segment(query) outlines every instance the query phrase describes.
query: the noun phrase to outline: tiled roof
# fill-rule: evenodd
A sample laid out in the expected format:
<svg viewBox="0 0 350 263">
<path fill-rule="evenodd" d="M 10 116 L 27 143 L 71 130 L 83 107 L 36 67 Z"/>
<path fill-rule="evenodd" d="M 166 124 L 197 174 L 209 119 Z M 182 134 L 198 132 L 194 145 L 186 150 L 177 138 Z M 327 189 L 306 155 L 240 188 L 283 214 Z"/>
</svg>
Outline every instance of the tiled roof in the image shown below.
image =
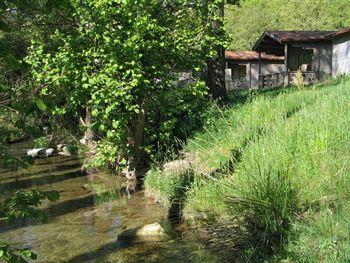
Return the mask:
<svg viewBox="0 0 350 263">
<path fill-rule="evenodd" d="M 335 38 L 343 35 L 346 34 L 350 33 L 350 28 L 344 28 L 346 29 L 342 29 L 338 31 L 334 32 L 328 36 L 331 38 Z"/>
<path fill-rule="evenodd" d="M 259 53 L 254 51 L 239 51 L 235 52 L 229 51 L 225 51 L 225 58 L 226 60 L 243 61 L 254 61 L 259 59 Z M 261 60 L 268 61 L 284 61 L 284 57 L 272 55 L 269 55 L 265 53 L 261 53 Z"/>
<path fill-rule="evenodd" d="M 262 34 L 253 47 L 252 50 L 276 54 L 277 55 L 284 55 L 283 45 L 291 43 L 307 43 L 314 42 L 312 43 L 322 42 L 326 42 L 331 43 L 333 39 L 350 33 L 350 28 L 346 28 L 338 31 L 266 31 Z"/>
</svg>

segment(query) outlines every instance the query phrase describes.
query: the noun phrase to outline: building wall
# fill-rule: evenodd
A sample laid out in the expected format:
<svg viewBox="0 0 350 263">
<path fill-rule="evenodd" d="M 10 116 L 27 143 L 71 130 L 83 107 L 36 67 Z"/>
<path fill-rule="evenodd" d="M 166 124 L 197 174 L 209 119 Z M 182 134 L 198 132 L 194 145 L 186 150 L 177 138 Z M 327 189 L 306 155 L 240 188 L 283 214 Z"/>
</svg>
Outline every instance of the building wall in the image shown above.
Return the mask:
<svg viewBox="0 0 350 263">
<path fill-rule="evenodd" d="M 335 77 L 344 74 L 349 74 L 350 72 L 350 36 L 348 35 L 334 40 L 333 47 L 333 52 L 332 71 L 332 75 Z"/>
<path fill-rule="evenodd" d="M 292 45 L 292 46 L 288 51 L 288 58 L 289 58 L 294 55 L 293 50 L 293 46 L 296 47 L 302 47 L 310 49 L 313 49 L 313 54 L 312 69 L 316 74 L 318 79 L 322 81 L 326 79 L 330 76 L 332 75 L 332 44 L 330 43 L 311 43 L 307 44 L 297 45 Z"/>
<path fill-rule="evenodd" d="M 316 62 L 315 63 L 317 67 L 317 69 L 318 79 L 322 81 L 328 78 L 332 75 L 332 44 L 318 44 L 314 54 Z"/>
<path fill-rule="evenodd" d="M 277 62 L 270 63 L 266 62 L 262 62 L 261 65 L 261 74 L 280 73 L 285 72 L 285 66 L 282 61 L 282 63 L 275 63 Z M 251 88 L 258 88 L 259 65 L 258 63 L 259 62 L 252 62 L 251 65 Z"/>
<path fill-rule="evenodd" d="M 227 90 L 242 89 L 250 88 L 249 87 L 249 62 L 241 61 L 239 62 L 233 62 L 227 63 L 225 72 L 226 86 Z M 239 67 L 245 67 L 245 76 L 241 79 L 237 76 L 241 75 L 239 73 Z"/>
</svg>

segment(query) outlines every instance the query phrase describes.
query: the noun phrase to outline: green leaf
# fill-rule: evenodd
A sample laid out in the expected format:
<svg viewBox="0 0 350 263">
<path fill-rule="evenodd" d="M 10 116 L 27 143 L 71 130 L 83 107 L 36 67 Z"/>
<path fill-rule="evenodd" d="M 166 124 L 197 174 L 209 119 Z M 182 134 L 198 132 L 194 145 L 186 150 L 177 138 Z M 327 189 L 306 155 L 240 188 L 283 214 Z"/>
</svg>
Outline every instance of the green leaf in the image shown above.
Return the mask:
<svg viewBox="0 0 350 263">
<path fill-rule="evenodd" d="M 4 10 L 8 7 L 7 6 L 4 1 L 5 0 L 0 0 L 0 9 Z"/>
<path fill-rule="evenodd" d="M 0 258 L 3 256 L 5 251 L 1 249 L 0 250 Z"/>
<path fill-rule="evenodd" d="M 8 26 L 6 22 L 4 22 L 1 18 L 0 20 L 0 31 L 10 32 L 8 31 L 10 31 L 10 27 Z"/>
<path fill-rule="evenodd" d="M 9 87 L 6 85 L 0 83 L 0 92 L 4 92 L 9 90 Z"/>
<path fill-rule="evenodd" d="M 22 250 L 21 253 L 24 257 L 31 258 L 31 256 L 33 252 L 29 249 L 24 249 L 26 250 Z"/>
<path fill-rule="evenodd" d="M 36 260 L 37 258 L 37 254 L 32 251 L 33 250 L 27 249 L 25 249 L 21 251 L 21 255 L 27 258 L 29 258 L 33 260 Z"/>
<path fill-rule="evenodd" d="M 30 257 L 32 260 L 36 260 L 37 258 L 37 254 L 33 252 L 32 252 Z"/>
<path fill-rule="evenodd" d="M 52 191 L 48 191 L 45 193 L 48 200 L 53 201 L 57 201 L 59 198 L 59 192 L 54 190 Z"/>
<path fill-rule="evenodd" d="M 36 104 L 38 108 L 42 111 L 46 111 L 47 110 L 47 106 L 46 105 L 42 99 L 38 99 L 37 101 L 36 99 Z"/>
</svg>

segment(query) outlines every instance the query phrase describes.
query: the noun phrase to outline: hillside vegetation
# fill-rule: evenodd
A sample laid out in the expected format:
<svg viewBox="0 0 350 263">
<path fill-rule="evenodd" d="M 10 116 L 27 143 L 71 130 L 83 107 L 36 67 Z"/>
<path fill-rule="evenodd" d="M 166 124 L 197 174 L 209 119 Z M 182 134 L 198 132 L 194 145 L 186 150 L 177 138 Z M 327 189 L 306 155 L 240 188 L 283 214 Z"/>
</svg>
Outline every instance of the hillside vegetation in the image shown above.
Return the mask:
<svg viewBox="0 0 350 263">
<path fill-rule="evenodd" d="M 247 259 L 263 260 L 267 258 L 271 260 L 289 259 L 300 262 L 350 262 L 350 165 L 349 161 L 350 149 L 350 79 L 342 79 L 300 90 L 292 89 L 250 95 L 246 102 L 219 112 L 219 117 L 215 118 L 185 146 L 184 157 L 192 164 L 174 169 L 154 169 L 145 180 L 146 192 L 171 208 L 175 202 L 180 202 L 184 219 L 195 226 L 205 226 L 207 236 L 236 251 L 235 256 Z"/>
<path fill-rule="evenodd" d="M 239 5 L 226 5 L 225 16 L 227 19 L 227 30 L 231 33 L 233 38 L 230 47 L 231 50 L 242 50 L 251 49 L 262 33 L 266 30 L 334 30 L 349 27 L 350 23 L 350 6 L 348 0 L 268 0 L 241 0 Z"/>
</svg>

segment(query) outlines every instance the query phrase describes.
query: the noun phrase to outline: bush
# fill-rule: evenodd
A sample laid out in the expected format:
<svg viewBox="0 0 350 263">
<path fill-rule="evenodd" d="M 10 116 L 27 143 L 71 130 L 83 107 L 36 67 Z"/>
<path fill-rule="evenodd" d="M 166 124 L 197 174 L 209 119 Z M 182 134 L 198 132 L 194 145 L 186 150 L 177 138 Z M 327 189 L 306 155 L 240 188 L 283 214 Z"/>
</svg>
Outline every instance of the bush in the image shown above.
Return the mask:
<svg viewBox="0 0 350 263">
<path fill-rule="evenodd" d="M 193 171 L 189 170 L 182 171 L 178 173 L 174 172 L 165 173 L 160 170 L 153 169 L 149 173 L 146 178 L 145 182 L 146 194 L 148 196 L 153 196 L 155 199 L 169 209 L 171 206 L 173 201 L 185 198 L 187 192 L 194 180 Z"/>
<path fill-rule="evenodd" d="M 45 136 L 41 137 L 40 137 L 33 140 L 34 144 L 34 147 L 37 148 L 48 148 L 50 144 L 50 140 Z"/>
</svg>

